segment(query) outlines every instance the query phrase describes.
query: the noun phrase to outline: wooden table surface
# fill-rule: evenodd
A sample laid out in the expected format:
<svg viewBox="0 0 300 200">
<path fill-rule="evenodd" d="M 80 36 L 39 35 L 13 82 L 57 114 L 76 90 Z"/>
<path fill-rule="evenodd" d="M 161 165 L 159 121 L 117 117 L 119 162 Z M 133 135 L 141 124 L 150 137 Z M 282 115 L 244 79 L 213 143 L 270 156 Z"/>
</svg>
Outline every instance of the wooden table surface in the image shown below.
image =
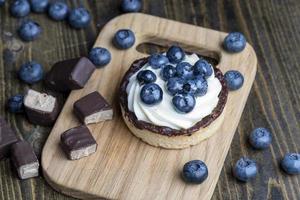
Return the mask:
<svg viewBox="0 0 300 200">
<path fill-rule="evenodd" d="M 243 32 L 256 51 L 259 63 L 257 76 L 236 134 L 234 138 L 213 197 L 214 200 L 231 199 L 252 199 L 259 200 L 272 199 L 276 200 L 285 199 L 300 200 L 300 176 L 288 176 L 278 167 L 278 163 L 284 154 L 288 152 L 300 152 L 300 66 L 300 0 L 294 0 L 144 0 L 143 12 L 150 14 L 223 31 L 238 31 Z M 39 155 L 51 128 L 31 125 L 23 115 L 15 115 L 7 112 L 4 105 L 9 96 L 26 91 L 29 87 L 39 90 L 45 89 L 41 83 L 31 86 L 22 83 L 17 79 L 16 72 L 21 64 L 29 60 L 38 60 L 47 71 L 55 61 L 86 55 L 104 24 L 114 17 L 120 14 L 119 7 L 119 0 L 69 0 L 70 6 L 75 7 L 82 5 L 89 9 L 93 16 L 93 20 L 90 26 L 84 30 L 77 31 L 72 29 L 64 22 L 53 22 L 44 15 L 32 14 L 28 17 L 37 21 L 43 27 L 43 33 L 40 39 L 31 43 L 22 43 L 16 35 L 16 30 L 23 19 L 16 19 L 10 16 L 8 10 L 8 4 L 0 10 L 0 29 L 1 37 L 0 50 L 3 55 L 0 60 L 0 114 L 6 118 L 18 135 L 31 143 L 34 147 L 35 151 Z M 21 181 L 16 176 L 8 159 L 0 162 L 0 200 L 29 200 L 34 199 L 39 200 L 48 199 L 55 200 L 72 199 L 56 192 L 48 185 L 42 177 Z M 231 168 L 241 156 L 247 156 L 256 160 L 259 166 L 259 174 L 254 180 L 246 184 L 236 181 L 231 174 Z M 259 126 L 268 127 L 273 132 L 273 142 L 270 148 L 264 151 L 255 151 L 247 144 L 247 138 L 252 129 Z M 139 49 L 146 52 L 154 47 L 144 46 Z M 59 94 L 60 99 L 65 100 L 68 94 Z"/>
</svg>

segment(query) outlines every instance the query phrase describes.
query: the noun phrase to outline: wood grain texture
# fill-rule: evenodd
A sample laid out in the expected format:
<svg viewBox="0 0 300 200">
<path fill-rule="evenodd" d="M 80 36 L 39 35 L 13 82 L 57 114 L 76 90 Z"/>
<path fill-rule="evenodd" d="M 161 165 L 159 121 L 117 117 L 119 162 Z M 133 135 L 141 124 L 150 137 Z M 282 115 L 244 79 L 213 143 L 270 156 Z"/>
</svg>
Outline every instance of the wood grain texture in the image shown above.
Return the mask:
<svg viewBox="0 0 300 200">
<path fill-rule="evenodd" d="M 279 169 L 278 164 L 284 153 L 300 151 L 300 128 L 299 124 L 300 114 L 300 83 L 299 79 L 300 73 L 300 49 L 299 45 L 300 37 L 300 2 L 296 0 L 200 0 L 144 0 L 143 12 L 176 20 L 183 22 L 227 32 L 235 30 L 243 32 L 256 51 L 259 63 L 258 73 L 236 134 L 228 154 L 212 199 L 216 200 L 231 199 L 259 200 L 272 199 L 278 200 L 285 199 L 300 200 L 300 176 L 289 177 Z M 25 91 L 29 86 L 22 84 L 16 77 L 15 72 L 22 63 L 30 59 L 34 59 L 42 63 L 47 71 L 54 62 L 64 59 L 86 54 L 93 44 L 100 29 L 111 19 L 119 14 L 119 0 L 106 1 L 102 0 L 71 0 L 67 3 L 73 7 L 83 5 L 89 9 L 93 15 L 93 22 L 89 28 L 79 31 L 70 29 L 64 22 L 58 23 L 52 21 L 43 15 L 30 14 L 30 17 L 40 23 L 44 31 L 43 36 L 38 40 L 32 43 L 21 43 L 15 33 L 17 27 L 22 20 L 12 18 L 9 14 L 7 6 L 0 8 L 0 24 L 1 34 L 0 51 L 3 52 L 3 57 L 0 61 L 0 99 L 1 105 L 0 112 L 10 123 L 20 136 L 29 141 L 39 154 L 51 128 L 30 125 L 22 115 L 13 115 L 6 112 L 4 108 L 4 103 L 9 96 Z M 7 200 L 14 199 L 18 200 L 45 199 L 59 200 L 66 199 L 73 199 L 60 194 L 51 189 L 42 178 L 23 181 L 19 181 L 11 170 L 11 166 L 8 160 L 0 161 L 0 199 Z M 258 161 L 260 169 L 259 176 L 254 180 L 246 184 L 239 183 L 231 176 L 231 169 L 235 162 L 244 154 Z M 274 135 L 273 142 L 271 148 L 262 152 L 257 152 L 250 148 L 247 142 L 247 138 L 252 129 L 258 126 L 264 126 L 271 129 Z M 31 87 L 37 89 L 44 88 L 41 83 Z M 142 51 L 149 51 L 148 47 L 142 47 Z M 60 95 L 63 101 L 67 95 Z M 13 33 L 12 37 L 5 32 Z M 19 44 L 23 47 L 19 52 Z"/>
<path fill-rule="evenodd" d="M 148 200 L 157 199 L 205 199 L 209 200 L 212 195 L 229 148 L 256 74 L 257 60 L 253 48 L 248 44 L 240 54 L 230 54 L 224 51 L 221 44 L 225 37 L 225 33 L 186 24 L 144 14 L 127 14 L 115 18 L 105 25 L 95 43 L 95 48 L 100 46 L 110 49 L 113 60 L 104 68 L 95 72 L 83 90 L 72 91 L 59 117 L 45 144 L 42 155 L 42 169 L 45 178 L 55 189 L 63 193 L 83 199 L 95 199 L 100 198 L 129 200 L 134 199 Z M 231 69 L 239 70 L 245 77 L 244 85 L 239 91 L 230 93 L 224 111 L 224 121 L 217 127 L 211 126 L 210 129 L 215 129 L 215 135 L 193 147 L 182 150 L 170 150 L 152 147 L 132 135 L 123 121 L 119 106 L 119 87 L 123 76 L 135 60 L 148 56 L 137 51 L 135 47 L 144 43 L 149 43 L 170 46 L 174 44 L 179 44 L 189 52 L 195 52 L 202 55 L 212 55 L 219 58 L 218 68 L 225 72 Z M 61 134 L 71 128 L 78 126 L 79 122 L 73 112 L 73 104 L 82 97 L 94 91 L 99 91 L 113 107 L 114 113 L 113 120 L 89 126 L 92 133 L 98 144 L 97 152 L 90 157 L 76 161 L 68 160 L 59 146 Z M 209 178 L 199 186 L 189 186 L 181 180 L 180 175 L 183 165 L 191 159 L 203 160 L 209 168 Z M 112 36 L 121 28 L 129 28 L 135 33 L 136 41 L 133 47 L 125 51 L 116 49 L 111 42 Z"/>
</svg>

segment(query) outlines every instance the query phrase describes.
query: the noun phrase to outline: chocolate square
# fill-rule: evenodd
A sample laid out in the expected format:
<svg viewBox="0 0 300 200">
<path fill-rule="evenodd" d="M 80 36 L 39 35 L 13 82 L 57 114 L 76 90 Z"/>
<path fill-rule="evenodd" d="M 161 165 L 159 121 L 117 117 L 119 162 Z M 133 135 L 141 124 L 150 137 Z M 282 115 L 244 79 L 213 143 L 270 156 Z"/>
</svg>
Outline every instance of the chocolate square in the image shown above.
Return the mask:
<svg viewBox="0 0 300 200">
<path fill-rule="evenodd" d="M 56 98 L 50 95 L 48 95 L 44 93 L 40 93 L 36 91 L 32 90 L 28 90 L 27 94 L 25 95 L 24 102 L 25 111 L 28 119 L 31 123 L 44 126 L 50 126 L 54 124 L 60 111 L 59 105 Z M 54 108 L 50 110 L 46 106 L 50 106 Z M 49 102 L 46 101 L 48 100 Z"/>
<path fill-rule="evenodd" d="M 18 142 L 13 144 L 11 148 L 11 157 L 13 164 L 18 172 L 18 176 L 22 179 L 26 179 L 38 176 L 39 174 L 39 163 L 33 149 L 29 143 L 25 141 L 20 141 Z"/>
<path fill-rule="evenodd" d="M 103 121 L 112 119 L 113 115 L 113 111 L 112 108 L 102 96 L 96 91 L 95 91 L 83 97 L 74 103 L 74 112 L 80 121 L 85 124 L 97 123 Z"/>
<path fill-rule="evenodd" d="M 18 141 L 17 137 L 15 133 L 9 126 L 5 120 L 1 117 L 0 118 L 0 160 L 3 158 L 8 156 L 10 151 L 10 148 L 12 144 Z"/>
<path fill-rule="evenodd" d="M 61 136 L 61 145 L 64 152 L 65 152 L 69 159 L 74 160 L 80 159 L 80 158 L 88 156 L 96 152 L 97 146 L 97 144 L 95 140 L 89 130 L 86 126 L 82 125 L 83 126 L 76 127 L 68 130 L 64 132 Z"/>
<path fill-rule="evenodd" d="M 55 63 L 51 69 L 46 76 L 45 81 L 46 85 L 51 89 L 62 92 L 64 92 L 77 89 L 82 89 L 85 85 L 93 73 L 96 67 L 94 65 L 89 59 L 85 57 L 80 57 L 82 58 L 78 58 L 62 61 Z"/>
</svg>

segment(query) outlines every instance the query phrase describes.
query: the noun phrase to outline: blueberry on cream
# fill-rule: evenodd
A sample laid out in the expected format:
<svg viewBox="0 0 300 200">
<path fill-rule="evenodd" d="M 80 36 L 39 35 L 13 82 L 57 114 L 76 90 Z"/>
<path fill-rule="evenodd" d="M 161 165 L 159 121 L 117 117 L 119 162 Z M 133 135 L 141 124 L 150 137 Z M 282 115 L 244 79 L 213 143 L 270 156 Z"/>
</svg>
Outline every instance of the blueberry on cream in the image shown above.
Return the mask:
<svg viewBox="0 0 300 200">
<path fill-rule="evenodd" d="M 178 64 L 177 64 L 176 68 L 176 72 L 177 76 L 182 78 L 184 79 L 188 79 L 193 77 L 193 67 L 190 63 L 186 62 L 182 62 Z"/>
<path fill-rule="evenodd" d="M 140 71 L 137 75 L 137 78 L 140 84 L 150 83 L 155 82 L 157 78 L 155 74 L 155 73 L 150 70 L 142 70 L 144 71 Z"/>
<path fill-rule="evenodd" d="M 209 63 L 204 59 L 201 59 L 197 61 L 194 66 L 194 75 L 201 75 L 205 77 L 209 77 L 213 74 L 213 70 L 211 64 Z"/>
<path fill-rule="evenodd" d="M 177 112 L 178 111 L 180 113 L 188 113 L 192 111 L 195 106 L 195 101 L 196 103 L 195 97 L 191 94 L 178 94 L 173 97 L 172 102 Z"/>
<path fill-rule="evenodd" d="M 178 63 L 182 61 L 185 57 L 185 53 L 181 47 L 177 46 L 171 46 L 168 50 L 166 54 L 168 58 L 171 63 Z"/>
<path fill-rule="evenodd" d="M 168 92 L 172 95 L 174 95 L 178 93 L 183 90 L 183 87 L 185 83 L 184 79 L 177 77 L 173 77 L 175 78 L 170 78 L 167 83 L 166 86 Z"/>
<path fill-rule="evenodd" d="M 152 54 L 149 58 L 148 63 L 149 61 L 149 65 L 153 67 L 155 69 L 161 68 L 165 66 L 168 62 L 169 64 L 169 62 L 168 58 L 164 55 L 160 54 Z"/>
<path fill-rule="evenodd" d="M 141 91 L 140 96 L 141 99 L 144 104 L 151 106 L 155 105 L 161 102 L 163 98 L 163 92 L 159 85 L 158 85 L 154 83 L 151 83 L 144 85 Z"/>
<path fill-rule="evenodd" d="M 176 75 L 176 69 L 175 67 L 171 65 L 168 65 L 164 67 L 161 71 L 161 75 L 162 79 L 166 81 L 170 79 L 171 78 L 175 77 Z"/>
</svg>

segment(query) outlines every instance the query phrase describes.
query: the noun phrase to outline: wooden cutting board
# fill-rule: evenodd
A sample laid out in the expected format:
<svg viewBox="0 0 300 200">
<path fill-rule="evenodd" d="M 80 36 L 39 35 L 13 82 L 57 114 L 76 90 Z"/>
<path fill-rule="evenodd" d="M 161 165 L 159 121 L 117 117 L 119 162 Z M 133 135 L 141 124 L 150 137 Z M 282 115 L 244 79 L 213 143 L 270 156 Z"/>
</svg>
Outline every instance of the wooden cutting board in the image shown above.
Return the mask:
<svg viewBox="0 0 300 200">
<path fill-rule="evenodd" d="M 126 14 L 113 19 L 104 27 L 94 45 L 108 48 L 112 54 L 112 61 L 108 66 L 95 72 L 84 89 L 75 91 L 71 93 L 44 147 L 42 155 L 42 167 L 45 178 L 53 188 L 65 194 L 82 199 L 113 199 L 140 200 L 169 199 L 206 200 L 211 198 L 220 174 L 222 167 L 242 113 L 256 73 L 257 59 L 253 48 L 248 44 L 243 52 L 236 54 L 228 54 L 220 47 L 226 34 L 221 32 L 143 14 Z M 149 146 L 132 135 L 126 126 L 122 119 L 118 102 L 118 88 L 122 77 L 134 60 L 147 56 L 137 51 L 136 47 L 143 43 L 152 43 L 165 46 L 176 44 L 183 46 L 185 50 L 194 52 L 219 59 L 218 67 L 224 72 L 230 69 L 237 69 L 245 76 L 244 86 L 236 92 L 230 92 L 225 111 L 225 119 L 223 124 L 214 136 L 196 146 L 182 150 L 168 150 Z M 88 126 L 98 143 L 98 151 L 91 156 L 77 161 L 69 161 L 59 146 L 60 136 L 62 132 L 79 124 L 72 112 L 73 103 L 81 97 L 95 90 L 99 91 L 113 106 L 115 114 L 114 120 Z M 209 177 L 202 185 L 189 185 L 181 180 L 180 173 L 184 164 L 192 159 L 199 159 L 205 161 L 209 170 Z M 128 50 L 119 50 L 113 47 L 111 41 L 115 32 L 122 28 L 129 28 L 136 33 L 136 41 L 135 46 Z"/>
</svg>

